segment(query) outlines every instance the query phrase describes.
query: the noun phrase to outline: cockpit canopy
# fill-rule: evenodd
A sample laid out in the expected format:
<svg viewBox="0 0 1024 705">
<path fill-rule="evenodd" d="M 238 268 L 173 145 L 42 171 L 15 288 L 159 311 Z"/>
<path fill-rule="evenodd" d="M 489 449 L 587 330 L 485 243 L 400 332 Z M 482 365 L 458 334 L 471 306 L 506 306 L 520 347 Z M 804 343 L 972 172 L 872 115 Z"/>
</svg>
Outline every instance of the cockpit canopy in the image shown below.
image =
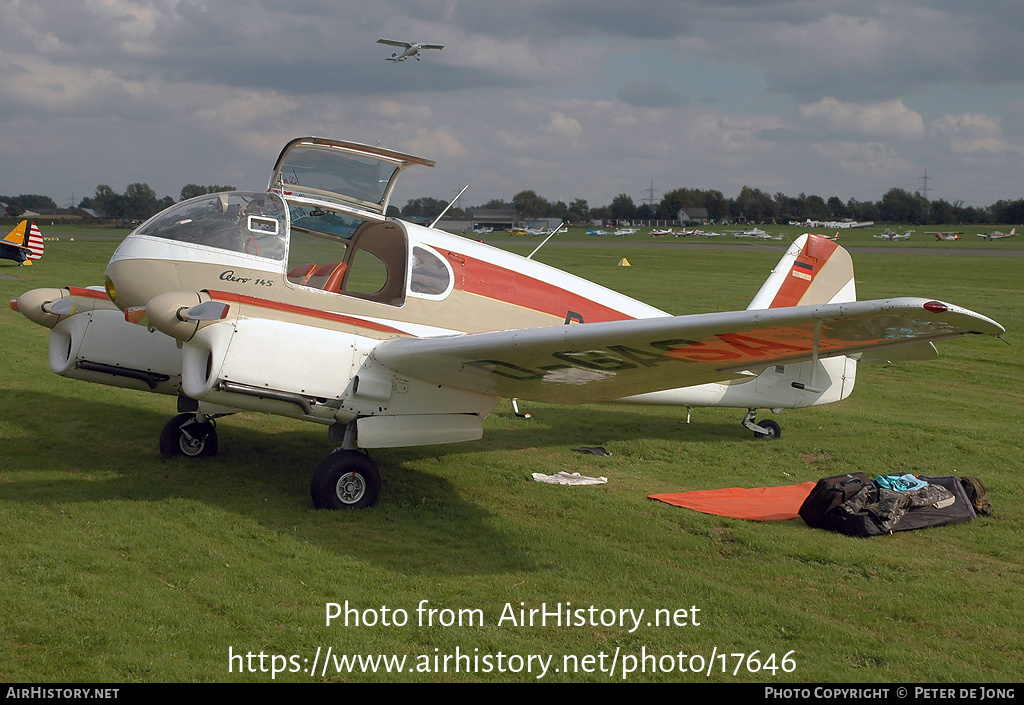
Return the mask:
<svg viewBox="0 0 1024 705">
<path fill-rule="evenodd" d="M 188 200 L 167 209 L 148 221 L 136 231 L 137 234 L 196 244 L 278 260 L 284 259 L 286 250 L 287 225 L 286 206 L 283 200 L 273 193 L 233 192 L 207 195 Z"/>
</svg>

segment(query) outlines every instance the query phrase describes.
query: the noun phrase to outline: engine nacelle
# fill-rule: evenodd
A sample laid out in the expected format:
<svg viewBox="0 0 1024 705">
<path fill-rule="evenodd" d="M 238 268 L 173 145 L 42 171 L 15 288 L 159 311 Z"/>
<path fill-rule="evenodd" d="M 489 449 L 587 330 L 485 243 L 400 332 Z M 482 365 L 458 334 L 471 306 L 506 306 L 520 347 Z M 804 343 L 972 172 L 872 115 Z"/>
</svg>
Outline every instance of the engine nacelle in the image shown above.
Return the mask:
<svg viewBox="0 0 1024 705">
<path fill-rule="evenodd" d="M 163 334 L 125 321 L 123 313 L 115 309 L 97 309 L 65 317 L 52 327 L 49 340 L 49 364 L 52 371 L 62 376 L 119 387 L 177 395 L 181 385 L 181 353 L 174 340 Z"/>
</svg>

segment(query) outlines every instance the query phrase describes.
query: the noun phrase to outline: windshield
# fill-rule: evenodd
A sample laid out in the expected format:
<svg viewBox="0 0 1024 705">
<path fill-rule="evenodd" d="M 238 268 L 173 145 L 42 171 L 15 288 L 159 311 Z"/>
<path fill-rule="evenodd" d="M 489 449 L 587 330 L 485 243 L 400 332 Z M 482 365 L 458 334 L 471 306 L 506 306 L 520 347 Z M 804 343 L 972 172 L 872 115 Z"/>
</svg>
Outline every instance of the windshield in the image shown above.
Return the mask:
<svg viewBox="0 0 1024 705">
<path fill-rule="evenodd" d="M 138 234 L 203 245 L 236 252 L 241 252 L 275 260 L 282 260 L 285 254 L 286 214 L 284 203 L 274 194 L 262 193 L 234 192 L 202 196 L 181 203 L 157 215 L 138 230 Z"/>
</svg>

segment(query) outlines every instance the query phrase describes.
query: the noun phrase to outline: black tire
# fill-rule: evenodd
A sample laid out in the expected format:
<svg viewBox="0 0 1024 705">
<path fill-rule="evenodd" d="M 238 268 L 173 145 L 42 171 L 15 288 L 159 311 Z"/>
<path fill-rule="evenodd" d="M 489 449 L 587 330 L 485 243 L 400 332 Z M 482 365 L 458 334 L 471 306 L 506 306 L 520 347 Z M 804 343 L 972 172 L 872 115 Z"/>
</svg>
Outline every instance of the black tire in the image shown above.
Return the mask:
<svg viewBox="0 0 1024 705">
<path fill-rule="evenodd" d="M 769 433 L 767 434 L 754 433 L 756 438 L 764 440 L 776 440 L 781 438 L 781 426 L 771 419 L 758 422 L 759 426 L 769 431 Z"/>
<path fill-rule="evenodd" d="M 360 509 L 370 507 L 376 503 L 381 485 L 380 475 L 374 462 L 367 456 L 355 450 L 339 450 L 328 456 L 314 471 L 311 486 L 311 496 L 315 509 Z"/>
<path fill-rule="evenodd" d="M 162 429 L 159 442 L 161 455 L 168 457 L 184 456 L 191 457 L 202 457 L 216 455 L 218 448 L 218 440 L 214 423 L 208 420 L 201 423 L 195 423 L 195 413 L 182 413 L 172 418 Z"/>
</svg>

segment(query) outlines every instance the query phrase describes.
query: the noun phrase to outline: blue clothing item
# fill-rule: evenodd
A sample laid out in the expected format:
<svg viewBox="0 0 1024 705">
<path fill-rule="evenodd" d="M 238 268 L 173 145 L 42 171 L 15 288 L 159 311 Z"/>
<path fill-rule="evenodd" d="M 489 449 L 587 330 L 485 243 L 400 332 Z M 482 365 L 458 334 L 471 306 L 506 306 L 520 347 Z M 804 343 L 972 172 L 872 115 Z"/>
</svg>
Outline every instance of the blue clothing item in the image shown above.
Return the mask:
<svg viewBox="0 0 1024 705">
<path fill-rule="evenodd" d="M 928 483 L 919 479 L 912 474 L 905 474 L 903 475 L 885 475 L 877 477 L 873 482 L 876 487 L 903 492 L 919 490 L 928 487 Z"/>
</svg>

